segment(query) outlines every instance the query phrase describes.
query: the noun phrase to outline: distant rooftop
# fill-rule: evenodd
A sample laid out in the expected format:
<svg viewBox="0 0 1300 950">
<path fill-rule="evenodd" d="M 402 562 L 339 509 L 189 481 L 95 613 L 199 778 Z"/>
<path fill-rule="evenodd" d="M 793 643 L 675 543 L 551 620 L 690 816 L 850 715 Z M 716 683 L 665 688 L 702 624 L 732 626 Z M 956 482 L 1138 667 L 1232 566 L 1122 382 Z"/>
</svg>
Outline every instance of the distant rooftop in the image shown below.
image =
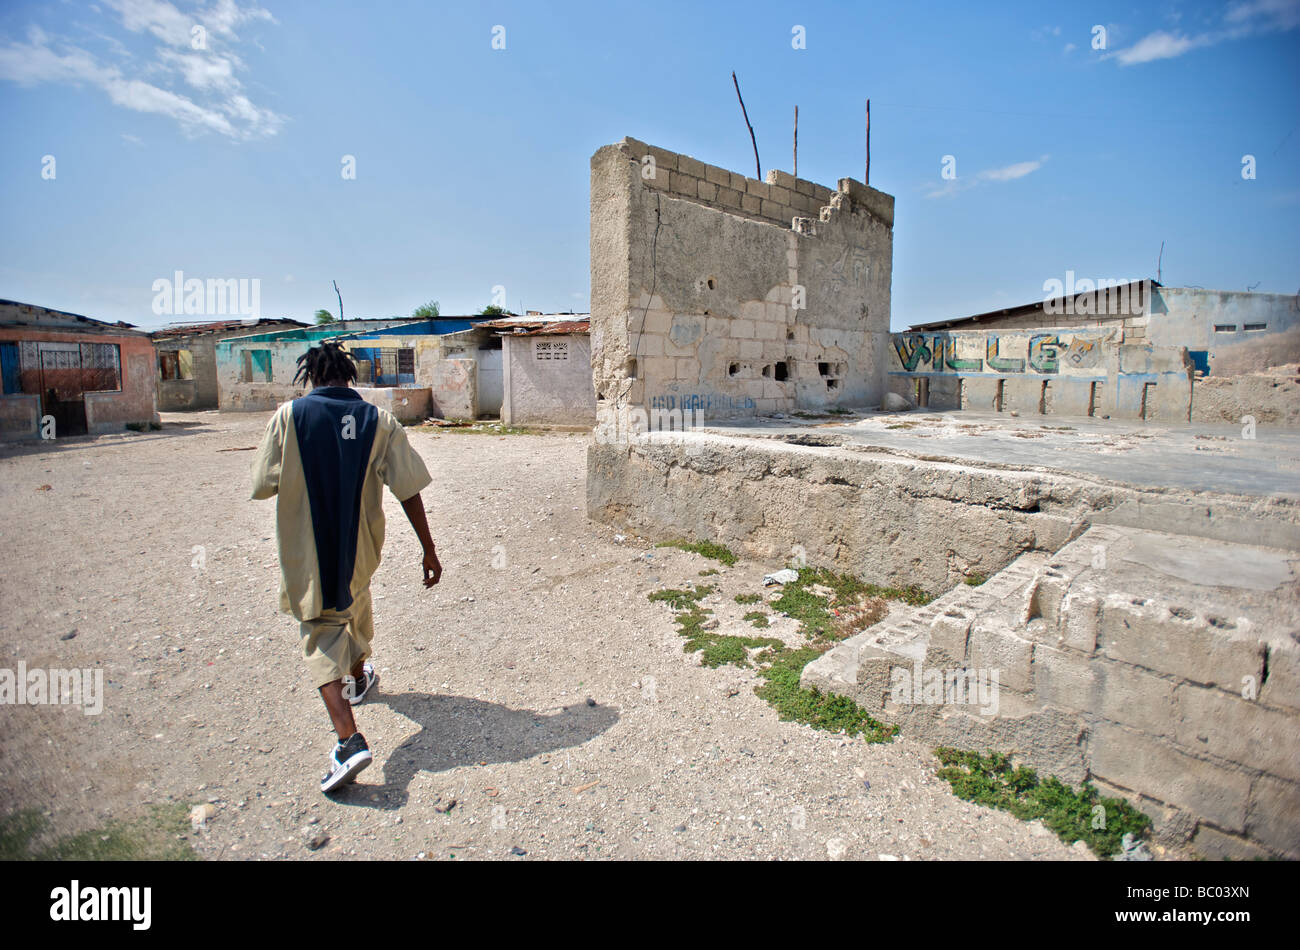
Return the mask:
<svg viewBox="0 0 1300 950">
<path fill-rule="evenodd" d="M 102 321 L 82 315 L 7 299 L 0 299 L 0 307 L 13 306 L 38 318 L 43 314 L 73 323 L 84 324 L 87 330 L 103 331 L 108 329 L 127 330 L 135 332 L 143 332 L 135 329 L 135 325 L 121 321 L 111 322 Z M 28 325 L 22 320 L 9 319 L 0 321 L 7 325 Z"/>
<path fill-rule="evenodd" d="M 227 320 L 200 322 L 176 322 L 152 333 L 154 338 L 167 338 L 218 333 L 243 330 L 252 331 L 259 327 L 274 326 L 307 327 L 309 324 L 290 318 L 261 318 L 255 321 L 231 318 Z"/>
<path fill-rule="evenodd" d="M 961 325 L 974 324 L 998 318 L 1024 316 L 1043 311 L 1050 304 L 1058 304 L 1061 312 L 1074 312 L 1073 308 L 1065 306 L 1065 300 L 1073 300 L 1099 292 L 1118 291 L 1122 293 L 1131 293 L 1134 288 L 1146 284 L 1155 290 L 1164 286 L 1153 279 L 1128 281 L 1113 287 L 1097 288 L 1066 296 L 1050 298 L 964 317 L 914 324 L 908 328 L 912 331 L 941 330 Z"/>
<path fill-rule="evenodd" d="M 540 335 L 586 333 L 590 330 L 589 314 L 576 314 L 570 313 L 545 315 L 530 311 L 527 317 L 508 316 L 475 323 L 473 328 L 480 329 L 494 330 L 501 334 L 516 335 Z"/>
</svg>

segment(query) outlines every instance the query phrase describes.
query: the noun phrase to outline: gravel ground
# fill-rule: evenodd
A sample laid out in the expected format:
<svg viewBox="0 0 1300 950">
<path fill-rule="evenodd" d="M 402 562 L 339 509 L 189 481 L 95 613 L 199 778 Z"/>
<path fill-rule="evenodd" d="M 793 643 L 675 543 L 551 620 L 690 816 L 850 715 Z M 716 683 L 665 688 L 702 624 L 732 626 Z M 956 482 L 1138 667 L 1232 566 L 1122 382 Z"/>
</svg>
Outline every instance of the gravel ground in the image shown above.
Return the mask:
<svg viewBox="0 0 1300 950">
<path fill-rule="evenodd" d="M 298 658 L 297 622 L 278 612 L 273 502 L 250 502 L 248 466 L 269 414 L 165 414 L 163 431 L 1 448 L 0 667 L 103 668 L 106 682 L 103 714 L 90 716 L 68 706 L 0 706 L 0 813 L 35 806 L 64 834 L 143 814 L 150 803 L 212 804 L 212 817 L 189 838 L 206 858 L 598 858 L 1091 859 L 1040 827 L 954 798 L 928 749 L 906 738 L 874 746 L 783 721 L 753 693 L 753 671 L 699 666 L 698 654 L 684 653 L 668 607 L 645 597 L 651 590 L 694 582 L 715 562 L 627 537 L 584 516 L 585 435 L 493 436 L 408 431 L 436 481 L 423 495 L 446 574 L 432 591 L 421 588 L 418 543 L 390 495 L 385 559 L 374 580 L 378 692 L 357 713 L 376 763 L 337 801 L 317 791 L 332 738 L 327 715 Z M 793 639 L 794 622 L 781 618 L 763 632 L 743 624 L 734 593 L 759 591 L 764 565 L 742 561 L 711 578 L 721 589 L 709 601 L 723 628 Z"/>
</svg>

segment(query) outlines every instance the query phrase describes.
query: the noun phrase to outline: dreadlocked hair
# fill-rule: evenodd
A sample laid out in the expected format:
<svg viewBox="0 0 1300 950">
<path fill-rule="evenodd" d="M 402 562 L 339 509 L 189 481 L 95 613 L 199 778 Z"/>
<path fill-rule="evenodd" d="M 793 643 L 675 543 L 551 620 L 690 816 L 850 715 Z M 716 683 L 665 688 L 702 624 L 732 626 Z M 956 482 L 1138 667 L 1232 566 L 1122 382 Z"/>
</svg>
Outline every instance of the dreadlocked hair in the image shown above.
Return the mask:
<svg viewBox="0 0 1300 950">
<path fill-rule="evenodd" d="M 300 381 L 309 382 L 315 387 L 334 381 L 353 382 L 357 379 L 357 370 L 350 352 L 334 341 L 327 341 L 315 346 L 311 347 L 297 359 L 298 370 L 294 378 L 295 383 Z"/>
</svg>

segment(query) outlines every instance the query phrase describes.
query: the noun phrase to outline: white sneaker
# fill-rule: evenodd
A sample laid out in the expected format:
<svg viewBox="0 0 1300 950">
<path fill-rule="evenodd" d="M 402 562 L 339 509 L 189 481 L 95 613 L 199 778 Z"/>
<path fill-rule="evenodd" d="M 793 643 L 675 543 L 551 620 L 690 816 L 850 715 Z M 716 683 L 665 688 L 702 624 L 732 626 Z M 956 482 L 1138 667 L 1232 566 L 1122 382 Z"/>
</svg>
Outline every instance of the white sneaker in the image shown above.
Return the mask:
<svg viewBox="0 0 1300 950">
<path fill-rule="evenodd" d="M 370 663 L 366 661 L 363 665 L 362 678 L 364 682 L 359 684 L 356 678 L 349 675 L 344 676 L 342 682 L 343 694 L 354 707 L 364 701 L 369 692 L 379 682 L 379 677 Z"/>
<path fill-rule="evenodd" d="M 330 769 L 321 780 L 321 789 L 325 794 L 353 781 L 358 773 L 371 764 L 373 757 L 363 736 L 358 731 L 344 743 L 337 743 L 329 758 Z"/>
</svg>

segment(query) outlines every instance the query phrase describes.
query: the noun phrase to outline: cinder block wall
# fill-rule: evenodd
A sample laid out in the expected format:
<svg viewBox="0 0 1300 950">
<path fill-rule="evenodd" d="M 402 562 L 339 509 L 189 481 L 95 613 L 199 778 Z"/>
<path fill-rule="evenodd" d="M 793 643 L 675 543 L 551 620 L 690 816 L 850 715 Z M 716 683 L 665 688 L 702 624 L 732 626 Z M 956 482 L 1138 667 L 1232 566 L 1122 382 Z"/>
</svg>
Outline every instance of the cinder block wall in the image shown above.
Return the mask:
<svg viewBox="0 0 1300 950">
<path fill-rule="evenodd" d="M 705 421 L 780 411 L 878 404 L 884 392 L 889 340 L 893 197 L 846 178 L 835 191 L 773 170 L 763 182 L 631 139 L 597 150 L 591 161 L 592 365 L 599 425 L 620 425 L 618 413 L 628 409 L 702 412 Z"/>
</svg>

